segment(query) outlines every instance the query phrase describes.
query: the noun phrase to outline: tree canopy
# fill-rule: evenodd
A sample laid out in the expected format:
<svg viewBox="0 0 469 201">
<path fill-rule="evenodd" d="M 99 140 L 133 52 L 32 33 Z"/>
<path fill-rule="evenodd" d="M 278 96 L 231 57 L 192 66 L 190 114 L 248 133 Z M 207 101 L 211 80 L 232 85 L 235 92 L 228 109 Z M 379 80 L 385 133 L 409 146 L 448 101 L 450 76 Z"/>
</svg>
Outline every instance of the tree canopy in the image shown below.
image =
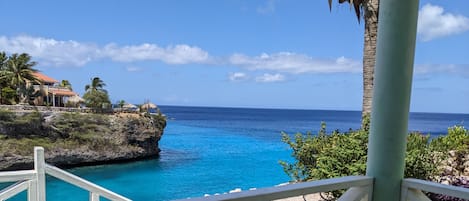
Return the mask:
<svg viewBox="0 0 469 201">
<path fill-rule="evenodd" d="M 83 98 L 85 101 L 85 105 L 92 108 L 96 109 L 100 109 L 107 108 L 110 106 L 110 101 L 109 96 L 107 92 L 104 88 L 105 84 L 99 77 L 95 77 L 91 79 L 91 83 L 85 86 L 85 95 L 84 93 Z"/>
<path fill-rule="evenodd" d="M 0 102 L 5 102 L 16 103 L 20 102 L 23 103 L 27 101 L 34 93 L 31 92 L 32 90 L 28 83 L 37 83 L 39 82 L 33 74 L 38 71 L 34 67 L 37 63 L 31 60 L 31 56 L 26 53 L 19 54 L 15 53 L 9 56 L 4 52 L 0 52 L 0 80 L 1 96 L 2 98 Z"/>
</svg>

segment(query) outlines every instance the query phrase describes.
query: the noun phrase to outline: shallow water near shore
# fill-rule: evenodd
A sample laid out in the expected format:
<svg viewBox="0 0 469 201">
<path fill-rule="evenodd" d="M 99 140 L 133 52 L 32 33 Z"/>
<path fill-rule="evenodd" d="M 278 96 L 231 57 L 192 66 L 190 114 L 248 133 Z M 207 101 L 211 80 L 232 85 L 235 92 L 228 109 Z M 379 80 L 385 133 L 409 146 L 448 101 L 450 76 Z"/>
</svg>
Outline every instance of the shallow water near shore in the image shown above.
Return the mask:
<svg viewBox="0 0 469 201">
<path fill-rule="evenodd" d="M 280 132 L 285 131 L 290 134 L 309 131 L 316 132 L 320 126 L 320 121 L 326 121 L 329 132 L 337 128 L 343 131 L 350 129 L 357 129 L 360 125 L 360 112 L 349 111 L 291 110 L 215 108 L 162 106 L 160 110 L 168 116 L 168 124 L 160 144 L 162 150 L 160 158 L 123 164 L 105 165 L 70 169 L 71 172 L 136 201 L 148 201 L 181 199 L 189 197 L 198 197 L 207 194 L 223 193 L 239 187 L 245 190 L 252 188 L 268 187 L 289 181 L 277 160 L 291 160 L 288 146 L 282 143 Z M 446 132 L 447 127 L 457 124 L 463 124 L 469 120 L 469 115 L 453 114 L 413 113 L 410 117 L 409 130 L 417 130 L 437 136 Z M 88 200 L 88 193 L 64 183 L 48 177 L 47 192 L 47 200 L 65 201 Z"/>
</svg>

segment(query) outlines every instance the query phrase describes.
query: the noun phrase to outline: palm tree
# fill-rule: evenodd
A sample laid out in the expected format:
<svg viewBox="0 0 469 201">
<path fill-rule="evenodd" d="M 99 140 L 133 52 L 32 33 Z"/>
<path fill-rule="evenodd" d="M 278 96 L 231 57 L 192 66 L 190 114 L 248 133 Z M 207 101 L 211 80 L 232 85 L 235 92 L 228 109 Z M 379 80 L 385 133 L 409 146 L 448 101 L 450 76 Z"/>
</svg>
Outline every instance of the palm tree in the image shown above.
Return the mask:
<svg viewBox="0 0 469 201">
<path fill-rule="evenodd" d="M 0 71 L 3 71 L 7 69 L 6 65 L 8 58 L 5 52 L 0 52 Z"/>
<path fill-rule="evenodd" d="M 363 62 L 363 91 L 362 114 L 362 128 L 368 129 L 367 128 L 369 124 L 366 119 L 369 119 L 371 111 L 372 103 L 374 72 L 376 49 L 376 44 L 378 29 L 379 0 L 338 0 L 339 4 L 347 2 L 353 6 L 356 15 L 360 24 L 360 19 L 364 17 L 365 25 L 364 39 Z M 332 0 L 328 0 L 330 9 L 332 9 Z"/>
<path fill-rule="evenodd" d="M 38 71 L 32 67 L 38 63 L 31 61 L 31 56 L 25 53 L 19 55 L 15 53 L 10 56 L 6 64 L 7 68 L 4 75 L 9 79 L 12 88 L 16 89 L 20 102 L 26 102 L 26 97 L 25 93 L 23 89 L 27 88 L 27 83 L 37 83 L 40 81 L 32 74 Z"/>
<path fill-rule="evenodd" d="M 91 84 L 86 85 L 85 88 L 86 93 L 82 96 L 85 100 L 85 104 L 89 107 L 90 107 L 97 109 L 101 109 L 106 105 L 110 104 L 110 102 L 109 97 L 107 92 L 104 88 L 105 84 L 99 77 L 95 77 L 91 80 Z"/>
<path fill-rule="evenodd" d="M 95 77 L 91 80 L 91 84 L 86 85 L 85 87 L 85 91 L 88 92 L 100 91 L 108 93 L 104 90 L 104 86 L 106 86 L 106 85 L 99 77 Z"/>
<path fill-rule="evenodd" d="M 68 89 L 72 91 L 72 87 L 71 83 L 67 80 L 62 80 L 60 84 L 58 85 L 61 87 L 67 88 Z"/>
<path fill-rule="evenodd" d="M 8 80 L 6 74 L 7 66 L 6 66 L 8 58 L 5 52 L 0 52 L 0 104 L 4 103 L 3 102 L 2 94 L 3 88 L 7 86 Z"/>
<path fill-rule="evenodd" d="M 122 111 L 123 106 L 126 104 L 125 100 L 121 100 L 116 103 L 119 105 L 119 106 Z"/>
</svg>

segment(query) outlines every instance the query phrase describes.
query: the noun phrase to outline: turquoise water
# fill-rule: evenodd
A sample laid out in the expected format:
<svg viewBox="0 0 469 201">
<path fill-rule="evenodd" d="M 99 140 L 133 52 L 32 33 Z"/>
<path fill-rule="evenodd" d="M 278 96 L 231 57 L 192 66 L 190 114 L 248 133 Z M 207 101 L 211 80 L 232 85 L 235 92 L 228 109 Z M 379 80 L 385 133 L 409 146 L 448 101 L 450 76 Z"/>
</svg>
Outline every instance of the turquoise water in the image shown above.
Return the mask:
<svg viewBox="0 0 469 201">
<path fill-rule="evenodd" d="M 232 132 L 209 128 L 200 128 L 181 125 L 175 122 L 171 122 L 166 129 L 164 137 L 160 143 L 162 151 L 159 159 L 149 160 L 125 164 L 100 166 L 72 169 L 73 173 L 102 185 L 134 200 L 168 200 L 178 198 L 195 197 L 202 196 L 206 193 L 210 194 L 227 192 L 235 188 L 248 189 L 254 187 L 271 186 L 288 181 L 288 177 L 282 174 L 282 169 L 277 162 L 281 158 L 287 159 L 289 156 L 287 148 L 282 144 L 244 136 Z M 54 200 L 86 200 L 88 195 L 73 188 L 64 188 L 63 183 L 55 182 L 50 182 L 47 187 L 48 197 Z M 74 197 L 66 198 L 71 192 Z"/>
<path fill-rule="evenodd" d="M 157 159 L 122 164 L 97 166 L 71 169 L 71 172 L 136 201 L 145 201 L 168 200 L 202 196 L 206 193 L 210 194 L 221 193 L 237 188 L 247 189 L 273 186 L 289 180 L 278 163 L 278 160 L 290 160 L 288 147 L 281 142 L 280 131 L 286 131 L 292 133 L 299 131 L 304 132 L 310 130 L 314 132 L 318 129 L 321 121 L 326 121 L 329 128 L 344 130 L 358 128 L 360 123 L 360 113 L 348 111 L 291 110 L 246 109 L 216 108 L 179 107 L 164 106 L 160 108 L 169 118 L 168 125 L 160 142 L 161 156 Z M 456 124 L 462 124 L 469 120 L 469 115 L 445 114 L 415 113 L 410 116 L 410 130 L 420 130 L 433 135 L 438 135 L 446 132 L 447 127 Z M 88 200 L 87 192 L 48 177 L 47 194 L 48 200 L 65 201 Z"/>
</svg>

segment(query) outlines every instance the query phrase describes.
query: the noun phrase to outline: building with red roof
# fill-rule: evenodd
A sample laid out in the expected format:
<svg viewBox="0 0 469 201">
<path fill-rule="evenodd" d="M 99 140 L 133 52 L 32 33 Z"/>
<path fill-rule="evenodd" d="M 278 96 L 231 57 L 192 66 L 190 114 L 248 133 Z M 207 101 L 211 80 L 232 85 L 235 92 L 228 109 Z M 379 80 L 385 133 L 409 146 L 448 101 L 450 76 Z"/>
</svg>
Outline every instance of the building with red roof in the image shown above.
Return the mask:
<svg viewBox="0 0 469 201">
<path fill-rule="evenodd" d="M 32 74 L 38 79 L 39 83 L 33 85 L 35 89 L 41 91 L 42 96 L 38 97 L 34 100 L 34 105 L 45 105 L 59 107 L 64 107 L 70 97 L 78 96 L 78 94 L 74 92 L 69 88 L 59 86 L 59 81 L 46 75 L 39 72 L 36 72 Z"/>
</svg>

